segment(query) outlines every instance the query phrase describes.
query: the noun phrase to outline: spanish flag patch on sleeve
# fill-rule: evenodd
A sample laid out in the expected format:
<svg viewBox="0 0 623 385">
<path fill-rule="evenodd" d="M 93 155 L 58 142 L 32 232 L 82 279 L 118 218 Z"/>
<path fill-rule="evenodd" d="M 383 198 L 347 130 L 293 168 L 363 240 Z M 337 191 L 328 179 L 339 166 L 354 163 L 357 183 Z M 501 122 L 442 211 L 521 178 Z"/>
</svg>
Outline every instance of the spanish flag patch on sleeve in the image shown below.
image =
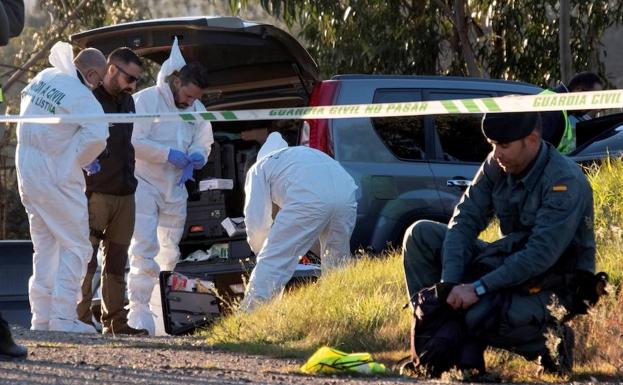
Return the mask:
<svg viewBox="0 0 623 385">
<path fill-rule="evenodd" d="M 555 192 L 566 192 L 567 190 L 567 185 L 563 184 L 555 184 L 554 186 L 553 184 L 552 191 Z"/>
</svg>

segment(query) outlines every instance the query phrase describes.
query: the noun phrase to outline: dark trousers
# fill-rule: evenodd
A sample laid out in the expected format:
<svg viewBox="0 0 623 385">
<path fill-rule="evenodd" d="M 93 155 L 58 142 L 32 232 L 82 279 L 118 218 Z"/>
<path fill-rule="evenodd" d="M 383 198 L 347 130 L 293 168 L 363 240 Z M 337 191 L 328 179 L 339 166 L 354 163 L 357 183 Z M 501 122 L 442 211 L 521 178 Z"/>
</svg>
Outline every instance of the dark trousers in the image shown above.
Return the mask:
<svg viewBox="0 0 623 385">
<path fill-rule="evenodd" d="M 135 195 L 118 196 L 96 193 L 92 193 L 88 198 L 90 236 L 90 240 L 93 246 L 93 256 L 87 267 L 87 272 L 82 285 L 82 299 L 77 308 L 78 316 L 81 321 L 90 323 L 92 318 L 91 303 L 93 295 L 93 288 L 92 283 L 97 267 L 97 253 L 101 243 L 103 251 L 103 261 L 101 279 L 101 322 L 104 327 L 111 327 L 114 322 L 114 329 L 127 323 L 126 313 L 124 309 L 126 293 L 125 270 L 128 258 L 128 249 L 134 228 L 135 214 Z"/>
</svg>

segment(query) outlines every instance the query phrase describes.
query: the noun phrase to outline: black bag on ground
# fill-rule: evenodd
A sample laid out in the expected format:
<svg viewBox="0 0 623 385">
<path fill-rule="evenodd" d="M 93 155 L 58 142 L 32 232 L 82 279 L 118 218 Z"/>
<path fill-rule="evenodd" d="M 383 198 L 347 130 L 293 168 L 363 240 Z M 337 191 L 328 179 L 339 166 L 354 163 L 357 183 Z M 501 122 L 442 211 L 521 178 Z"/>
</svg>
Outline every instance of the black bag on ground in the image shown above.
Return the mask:
<svg viewBox="0 0 623 385">
<path fill-rule="evenodd" d="M 607 288 L 609 279 L 607 273 L 601 272 L 594 274 L 590 272 L 581 270 L 576 270 L 570 285 L 569 285 L 572 289 L 571 309 L 569 309 L 569 319 L 576 315 L 583 314 L 587 314 L 589 309 L 597 304 L 600 298 L 608 294 Z"/>
<path fill-rule="evenodd" d="M 454 284 L 440 283 L 429 288 L 422 289 L 413 301 L 414 314 L 411 332 L 411 357 L 413 369 L 430 377 L 440 377 L 442 373 L 455 367 L 461 370 L 475 370 L 481 374 L 485 372 L 484 351 L 486 347 L 483 341 L 476 338 L 469 333 L 466 326 L 463 312 L 452 309 L 446 302 L 447 297 Z"/>
<path fill-rule="evenodd" d="M 438 377 L 444 372 L 455 366 L 460 367 L 463 361 L 471 364 L 480 365 L 480 361 L 477 356 L 480 349 L 470 341 L 467 335 L 462 313 L 455 311 L 446 302 L 446 297 L 451 287 L 443 283 L 429 288 L 422 289 L 413 301 L 414 314 L 411 332 L 411 355 L 414 367 L 418 369 L 422 369 L 425 374 L 431 377 Z"/>
</svg>

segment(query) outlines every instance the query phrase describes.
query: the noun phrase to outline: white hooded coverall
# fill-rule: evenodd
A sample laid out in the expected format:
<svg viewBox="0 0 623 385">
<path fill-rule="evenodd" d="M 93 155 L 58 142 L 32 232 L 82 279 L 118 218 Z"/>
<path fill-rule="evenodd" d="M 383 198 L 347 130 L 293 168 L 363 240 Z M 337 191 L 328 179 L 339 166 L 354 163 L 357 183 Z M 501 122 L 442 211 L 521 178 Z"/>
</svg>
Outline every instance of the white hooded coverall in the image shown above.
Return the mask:
<svg viewBox="0 0 623 385">
<path fill-rule="evenodd" d="M 20 196 L 29 217 L 30 231 L 34 249 L 33 260 L 33 274 L 29 281 L 29 296 L 32 314 L 31 328 L 35 330 L 94 331 L 85 329 L 86 325 L 77 322 L 76 305 L 80 298 L 82 280 L 92 253 L 89 234 L 87 199 L 85 195 L 85 181 L 82 168 L 92 162 L 105 148 L 108 135 L 108 125 L 104 123 L 67 123 L 53 124 L 19 123 L 17 130 L 16 166 Z M 59 42 L 52 48 L 49 60 L 53 67 L 44 70 L 35 77 L 22 92 L 20 115 L 91 114 L 103 114 L 102 107 L 89 89 L 78 78 L 76 68 L 72 62 L 73 56 L 72 48 L 69 44 Z"/>
<path fill-rule="evenodd" d="M 136 155 L 135 174 L 138 180 L 136 195 L 136 216 L 134 232 L 129 250 L 130 268 L 128 279 L 128 290 L 129 304 L 128 323 L 131 327 L 148 330 L 151 335 L 165 335 L 158 280 L 159 271 L 174 269 L 180 254 L 178 245 L 183 233 L 186 216 L 187 191 L 184 185 L 178 186 L 183 171 L 167 162 L 169 149 L 176 149 L 189 155 L 196 152 L 200 154 L 207 160 L 213 140 L 211 125 L 208 121 L 148 123 L 135 122 L 132 140 Z M 185 110 L 178 109 L 166 77 L 186 64 L 175 39 L 168 61 L 163 63 L 157 78 L 157 85 L 143 90 L 133 95 L 137 113 L 186 112 L 206 111 L 200 100 Z"/>
<path fill-rule="evenodd" d="M 242 310 L 251 311 L 260 303 L 280 294 L 294 272 L 300 256 L 305 254 L 319 238 L 323 272 L 341 265 L 350 258 L 350 240 L 356 219 L 356 184 L 348 173 L 332 158 L 320 151 L 304 146 L 289 147 L 278 133 L 272 133 L 258 153 L 258 160 L 248 172 L 245 185 L 245 205 L 244 210 L 247 239 L 252 250 L 257 256 L 257 263 L 251 275 L 247 291 L 241 305 Z M 272 203 L 281 208 L 272 222 Z"/>
</svg>

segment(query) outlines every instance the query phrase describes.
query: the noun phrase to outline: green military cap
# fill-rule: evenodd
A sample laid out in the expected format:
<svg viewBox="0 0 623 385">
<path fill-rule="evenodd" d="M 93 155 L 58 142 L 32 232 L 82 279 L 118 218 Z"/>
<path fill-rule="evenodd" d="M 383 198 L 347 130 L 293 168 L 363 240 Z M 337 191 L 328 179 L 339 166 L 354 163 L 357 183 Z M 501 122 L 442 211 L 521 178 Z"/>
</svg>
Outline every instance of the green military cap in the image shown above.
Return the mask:
<svg viewBox="0 0 623 385">
<path fill-rule="evenodd" d="M 524 138 L 530 134 L 536 127 L 540 125 L 540 115 L 536 112 L 511 112 L 507 113 L 493 113 L 484 115 L 482 121 L 482 131 L 485 137 L 494 142 L 503 144 Z"/>
</svg>

